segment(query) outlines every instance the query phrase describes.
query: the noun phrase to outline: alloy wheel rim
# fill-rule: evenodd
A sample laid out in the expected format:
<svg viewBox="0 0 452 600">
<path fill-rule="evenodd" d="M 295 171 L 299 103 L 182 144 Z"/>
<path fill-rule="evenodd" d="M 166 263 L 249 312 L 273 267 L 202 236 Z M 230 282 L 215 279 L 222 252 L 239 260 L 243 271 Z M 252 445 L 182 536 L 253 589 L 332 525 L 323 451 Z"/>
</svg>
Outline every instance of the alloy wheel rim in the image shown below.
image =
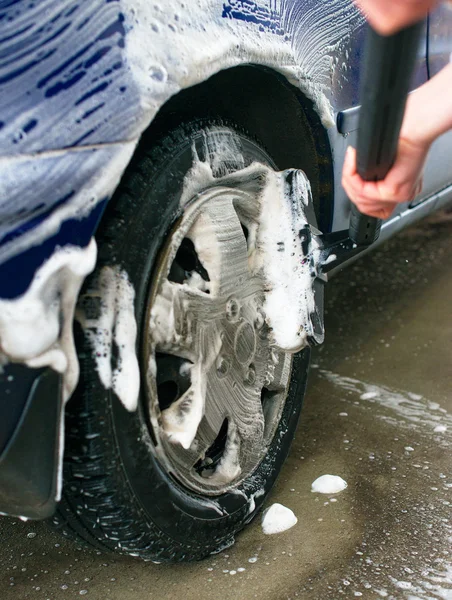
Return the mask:
<svg viewBox="0 0 452 600">
<path fill-rule="evenodd" d="M 194 198 L 174 227 L 160 255 L 148 296 L 143 351 L 149 419 L 154 436 L 158 458 L 175 478 L 195 492 L 211 495 L 220 494 L 236 486 L 254 472 L 264 457 L 277 429 L 287 395 L 293 356 L 274 348 L 264 314 L 265 283 L 261 274 L 253 269 L 253 257 L 260 212 L 259 194 L 219 186 L 206 191 Z"/>
</svg>

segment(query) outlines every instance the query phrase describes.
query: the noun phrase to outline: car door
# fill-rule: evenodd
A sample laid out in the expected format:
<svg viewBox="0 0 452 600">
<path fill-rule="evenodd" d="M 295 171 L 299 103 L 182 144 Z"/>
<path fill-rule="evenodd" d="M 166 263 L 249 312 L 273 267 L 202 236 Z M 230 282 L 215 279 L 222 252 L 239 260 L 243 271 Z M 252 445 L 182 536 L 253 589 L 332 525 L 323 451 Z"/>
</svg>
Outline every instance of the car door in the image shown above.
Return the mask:
<svg viewBox="0 0 452 600">
<path fill-rule="evenodd" d="M 443 2 L 429 15 L 428 26 L 427 66 L 430 78 L 434 76 L 445 66 L 450 62 L 452 50 L 452 5 L 447 2 Z M 429 159 L 428 168 L 425 175 L 424 194 L 428 192 L 438 192 L 438 206 L 448 203 L 451 194 L 445 191 L 452 183 L 451 153 L 452 143 L 452 131 L 443 135 L 433 144 Z M 436 107 L 432 106 L 433 112 Z"/>
</svg>

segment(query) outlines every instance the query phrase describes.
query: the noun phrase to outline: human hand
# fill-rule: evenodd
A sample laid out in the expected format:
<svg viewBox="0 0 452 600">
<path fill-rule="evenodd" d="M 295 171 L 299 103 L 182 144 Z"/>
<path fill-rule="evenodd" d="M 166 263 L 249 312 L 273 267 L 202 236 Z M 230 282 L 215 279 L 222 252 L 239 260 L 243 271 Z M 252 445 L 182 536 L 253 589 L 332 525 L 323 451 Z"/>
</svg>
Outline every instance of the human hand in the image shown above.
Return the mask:
<svg viewBox="0 0 452 600">
<path fill-rule="evenodd" d="M 356 0 L 356 3 L 367 18 L 369 22 L 376 31 L 382 35 L 389 35 L 426 17 L 428 12 L 438 3 L 438 0 Z"/>
<path fill-rule="evenodd" d="M 382 219 L 387 219 L 392 213 L 397 204 L 408 201 L 412 201 L 422 188 L 423 169 L 429 147 L 425 144 L 416 144 L 405 138 L 400 138 L 398 148 L 396 160 L 393 166 L 384 180 L 375 182 L 364 181 L 357 172 L 356 165 L 356 150 L 350 146 L 347 150 L 342 177 L 342 185 L 348 196 L 363 214 Z"/>
<path fill-rule="evenodd" d="M 452 128 L 452 64 L 449 64 L 430 80 L 408 97 L 399 140 L 395 163 L 384 180 L 376 182 L 368 182 L 361 179 L 356 169 L 356 151 L 349 147 L 343 169 L 342 184 L 349 197 L 364 214 L 384 219 L 388 218 L 398 203 L 412 200 L 421 191 L 424 166 L 430 146 L 439 136 Z"/>
</svg>

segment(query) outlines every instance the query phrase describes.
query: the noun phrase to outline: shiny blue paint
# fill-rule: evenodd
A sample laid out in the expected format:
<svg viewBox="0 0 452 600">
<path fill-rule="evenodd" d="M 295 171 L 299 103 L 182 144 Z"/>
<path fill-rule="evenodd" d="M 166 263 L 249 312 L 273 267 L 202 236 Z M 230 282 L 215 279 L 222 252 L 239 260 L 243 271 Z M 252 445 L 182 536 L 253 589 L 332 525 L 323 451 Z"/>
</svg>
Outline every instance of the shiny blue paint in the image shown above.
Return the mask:
<svg viewBox="0 0 452 600">
<path fill-rule="evenodd" d="M 0 38 L 0 114 L 4 124 L 0 136 L 0 156 L 37 152 L 76 146 L 84 141 L 91 144 L 106 143 L 126 139 L 131 128 L 129 120 L 117 118 L 118 98 L 128 89 L 126 102 L 133 106 L 139 104 L 123 60 L 125 37 L 124 17 L 119 1 L 97 0 L 44 0 L 33 2 L 23 1 L 0 6 L 1 33 Z M 86 114 L 103 102 L 106 107 L 102 114 Z M 38 122 L 33 131 L 26 131 L 29 117 Z M 20 114 L 28 116 L 21 123 Z"/>
<path fill-rule="evenodd" d="M 255 24 L 259 26 L 261 31 L 265 31 L 279 35 L 284 35 L 284 30 L 281 21 L 281 15 L 277 8 L 277 2 L 270 2 L 268 6 L 263 6 L 258 3 L 251 0 L 228 0 L 223 6 L 223 10 L 222 15 L 224 18 L 235 19 Z"/>
<path fill-rule="evenodd" d="M 56 248 L 65 246 L 69 244 L 83 247 L 87 246 L 100 220 L 108 199 L 106 198 L 98 203 L 88 216 L 83 219 L 70 219 L 64 222 L 56 235 L 51 236 L 42 243 L 18 254 L 0 265 L 0 281 L 4 282 L 1 289 L 3 298 L 11 299 L 19 296 L 27 290 L 30 282 L 30 277 L 55 250 Z"/>
</svg>

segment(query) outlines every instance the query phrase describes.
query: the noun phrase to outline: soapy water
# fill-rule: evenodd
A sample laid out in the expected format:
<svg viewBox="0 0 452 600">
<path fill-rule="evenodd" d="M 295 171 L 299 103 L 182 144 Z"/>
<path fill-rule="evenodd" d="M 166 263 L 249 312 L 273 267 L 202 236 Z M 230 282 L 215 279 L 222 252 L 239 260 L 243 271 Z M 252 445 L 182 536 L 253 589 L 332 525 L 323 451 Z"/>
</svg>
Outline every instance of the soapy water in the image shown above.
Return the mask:
<svg viewBox="0 0 452 600">
<path fill-rule="evenodd" d="M 355 394 L 362 400 L 390 410 L 396 417 L 398 425 L 407 426 L 412 429 L 420 429 L 431 432 L 432 436 L 441 444 L 447 444 L 450 439 L 450 433 L 452 429 L 452 416 L 436 402 L 432 402 L 419 394 L 397 390 L 360 381 L 351 377 L 347 377 L 321 369 L 322 376 L 341 389 L 351 394 Z M 379 417 L 389 421 L 393 418 L 385 414 Z"/>
<path fill-rule="evenodd" d="M 320 370 L 321 375 L 336 386 L 349 393 L 357 395 L 361 401 L 370 403 L 388 410 L 396 416 L 397 425 L 430 432 L 432 436 L 441 446 L 450 443 L 452 427 L 452 415 L 439 405 L 418 394 L 391 389 L 387 387 L 363 382 L 354 378 L 344 376 L 325 370 Z M 393 417 L 386 414 L 378 416 L 390 422 Z"/>
<path fill-rule="evenodd" d="M 450 557 L 452 530 L 450 519 L 450 488 L 450 469 L 446 472 L 435 472 L 434 463 L 425 460 L 425 448 L 431 445 L 446 453 L 450 443 L 450 429 L 452 417 L 439 403 L 430 401 L 422 395 L 372 384 L 325 370 L 320 370 L 320 375 L 346 394 L 344 401 L 363 407 L 372 406 L 372 411 L 376 418 L 381 419 L 397 431 L 396 441 L 410 433 L 417 438 L 403 446 L 404 460 L 398 460 L 397 466 L 392 467 L 394 485 L 391 497 L 401 517 L 396 519 L 394 529 L 386 531 L 385 546 L 369 544 L 369 537 L 380 536 L 381 530 L 378 520 L 369 527 L 371 532 L 356 552 L 357 561 L 347 569 L 339 592 L 355 591 L 366 598 L 369 593 L 390 600 L 402 598 L 409 600 L 452 600 L 452 565 Z M 389 565 L 387 555 L 391 556 L 392 548 L 398 553 Z M 409 536 L 404 544 L 399 541 L 399 535 Z M 404 529 L 404 516 L 409 518 L 408 529 Z M 375 460 L 376 456 L 372 453 L 368 460 Z M 413 472 L 404 472 L 404 467 Z M 393 510 L 388 506 L 389 515 Z"/>
</svg>

